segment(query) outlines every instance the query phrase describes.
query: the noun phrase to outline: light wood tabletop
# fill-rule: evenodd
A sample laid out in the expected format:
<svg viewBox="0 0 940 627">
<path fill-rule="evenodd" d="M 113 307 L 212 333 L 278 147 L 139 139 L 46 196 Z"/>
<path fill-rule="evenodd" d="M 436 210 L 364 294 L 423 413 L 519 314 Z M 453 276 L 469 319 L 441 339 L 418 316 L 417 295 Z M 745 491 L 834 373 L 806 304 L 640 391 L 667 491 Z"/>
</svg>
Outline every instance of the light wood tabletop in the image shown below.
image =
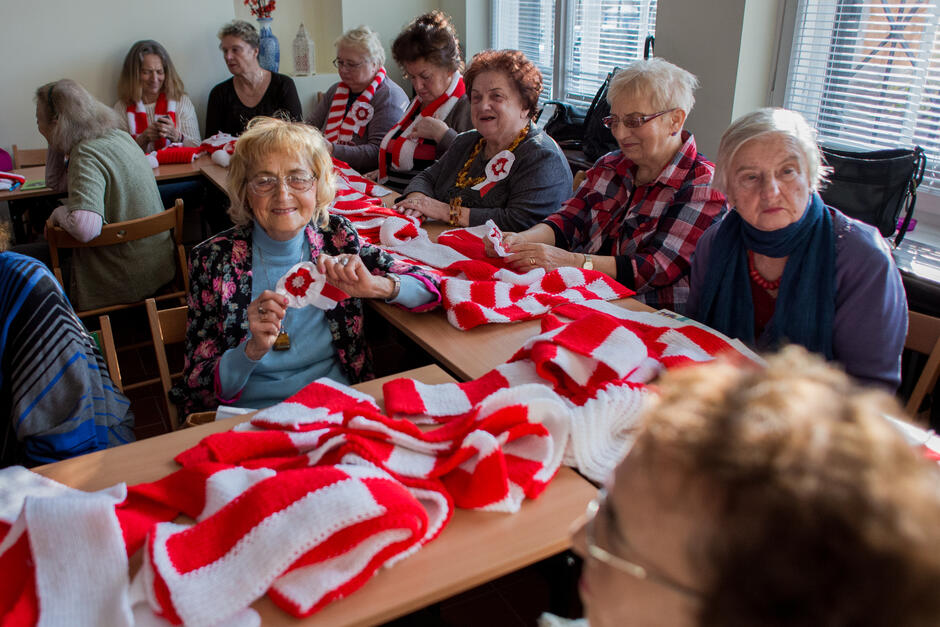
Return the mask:
<svg viewBox="0 0 940 627">
<path fill-rule="evenodd" d="M 526 501 L 518 513 L 508 514 L 458 510 L 440 536 L 416 553 L 391 568 L 380 571 L 360 589 L 347 598 L 334 602 L 310 618 L 302 620 L 294 619 L 265 597 L 254 603 L 264 625 L 349 626 L 375 625 L 401 616 L 558 553 L 570 547 L 569 530 L 597 492 L 594 487 L 569 468 L 563 467 L 543 494 L 535 501 Z M 156 480 L 178 469 L 172 458 L 211 433 L 227 430 L 248 417 L 239 416 L 36 468 L 36 472 L 76 488 L 87 490 L 101 489 L 121 481 L 131 484 Z M 354 386 L 382 401 L 382 383 L 404 375 L 428 383 L 444 383 L 453 379 L 437 366 L 427 366 Z"/>
</svg>

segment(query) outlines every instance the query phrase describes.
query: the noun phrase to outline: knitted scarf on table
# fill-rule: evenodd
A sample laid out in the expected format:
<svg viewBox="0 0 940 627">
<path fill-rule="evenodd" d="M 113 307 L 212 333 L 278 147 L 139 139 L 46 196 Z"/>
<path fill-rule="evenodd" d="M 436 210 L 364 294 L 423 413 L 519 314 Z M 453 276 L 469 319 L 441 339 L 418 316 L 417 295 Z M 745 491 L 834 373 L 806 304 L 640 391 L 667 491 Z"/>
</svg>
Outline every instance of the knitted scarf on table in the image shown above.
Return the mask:
<svg viewBox="0 0 940 627">
<path fill-rule="evenodd" d="M 332 99 L 323 133 L 326 140 L 332 143 L 349 144 L 354 134 L 364 135 L 366 125 L 371 121 L 374 112 L 370 103 L 377 89 L 387 77 L 384 67 L 379 69 L 369 86 L 362 92 L 347 112 L 347 103 L 350 92 L 348 85 L 343 82 L 339 83 Z"/>
<path fill-rule="evenodd" d="M 466 92 L 465 84 L 461 75 L 456 71 L 447 90 L 432 102 L 419 110 L 421 103 L 416 97 L 403 117 L 391 128 L 381 142 L 379 157 L 379 182 L 386 182 L 388 169 L 405 172 L 427 168 L 436 158 L 436 141 L 411 136 L 412 130 L 421 117 L 431 117 L 443 121 Z"/>
<path fill-rule="evenodd" d="M 282 609 L 298 617 L 310 615 L 333 600 L 349 595 L 381 568 L 402 559 L 436 537 L 451 518 L 454 506 L 506 513 L 518 511 L 524 499 L 538 497 L 560 467 L 565 433 L 563 408 L 556 402 L 527 403 L 534 395 L 510 389 L 487 400 L 473 416 L 424 433 L 412 423 L 383 416 L 373 398 L 324 378 L 230 432 L 213 434 L 175 458 L 184 468 L 152 483 L 89 494 L 67 488 L 20 468 L 0 470 L 0 569 L 9 585 L 0 587 L 0 618 L 13 625 L 36 624 L 40 604 L 45 618 L 71 615 L 73 624 L 128 624 L 131 602 L 126 593 L 128 558 L 146 542 L 144 565 L 131 587 L 156 613 L 174 624 L 214 624 L 241 616 L 265 591 Z M 168 523 L 182 512 L 197 521 L 192 525 Z M 66 567 L 69 562 L 95 566 L 96 578 L 82 568 Z"/>
<path fill-rule="evenodd" d="M 772 348 L 783 343 L 798 344 L 829 359 L 833 358 L 832 341 L 835 301 L 835 236 L 830 212 L 818 194 L 814 192 L 801 219 L 777 231 L 761 231 L 746 223 L 735 210 L 730 212 L 721 223 L 712 246 L 712 254 L 703 287 L 697 319 L 711 327 L 754 346 L 759 344 L 762 348 Z M 787 257 L 773 315 L 762 337 L 755 338 L 754 313 L 747 255 L 748 250 L 772 257 Z"/>
<path fill-rule="evenodd" d="M 127 108 L 127 116 L 129 132 L 135 139 L 144 131 L 149 127 L 145 105 L 142 100 L 133 104 L 129 104 Z M 174 100 L 168 100 L 165 93 L 161 92 L 158 97 L 155 107 L 154 116 L 169 115 L 175 127 L 177 124 L 177 113 L 178 101 Z M 168 146 L 171 143 L 165 138 L 159 138 L 153 142 L 155 149 L 159 150 Z"/>
</svg>

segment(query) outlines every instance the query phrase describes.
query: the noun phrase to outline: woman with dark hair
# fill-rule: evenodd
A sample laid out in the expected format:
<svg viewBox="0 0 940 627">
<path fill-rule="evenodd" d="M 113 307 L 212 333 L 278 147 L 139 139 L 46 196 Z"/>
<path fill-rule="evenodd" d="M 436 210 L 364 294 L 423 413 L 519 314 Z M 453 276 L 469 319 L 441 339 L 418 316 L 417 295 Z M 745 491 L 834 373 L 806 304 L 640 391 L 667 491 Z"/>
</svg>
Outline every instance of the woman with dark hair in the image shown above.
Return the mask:
<svg viewBox="0 0 940 627">
<path fill-rule="evenodd" d="M 195 111 L 191 100 L 185 93 L 183 82 L 164 47 L 154 40 L 143 40 L 135 43 L 126 55 L 118 84 L 119 99 L 113 108 L 124 121 L 123 126 L 146 153 L 173 144 L 197 146 L 202 142 Z"/>
<path fill-rule="evenodd" d="M 302 108 L 294 82 L 290 77 L 263 69 L 258 62 L 260 39 L 257 29 L 251 24 L 242 20 L 234 20 L 221 27 L 218 36 L 226 65 L 233 77 L 213 87 L 209 96 L 206 114 L 206 137 L 222 132 L 240 136 L 250 120 L 257 116 L 285 115 L 296 121 L 302 120 Z"/>
<path fill-rule="evenodd" d="M 460 132 L 471 129 L 470 105 L 461 71 L 463 64 L 456 30 L 447 15 L 437 9 L 414 19 L 395 40 L 392 46 L 392 55 L 412 84 L 416 96 L 403 116 L 385 136 L 380 146 L 378 181 L 401 192 L 413 177 L 443 155 Z"/>
<path fill-rule="evenodd" d="M 488 50 L 475 55 L 464 77 L 470 94 L 471 116 L 475 129 L 461 134 L 440 160 L 417 175 L 406 188 L 395 208 L 404 213 L 444 221 L 453 226 L 476 226 L 492 219 L 502 230 L 523 230 L 550 215 L 571 194 L 572 176 L 566 159 L 554 140 L 531 123 L 542 88 L 542 73 L 518 50 Z"/>
<path fill-rule="evenodd" d="M 99 235 L 103 224 L 126 221 L 159 213 L 164 210 L 151 167 L 142 151 L 130 136 L 120 129 L 120 120 L 113 110 L 95 99 L 76 81 L 65 79 L 39 87 L 35 92 L 37 127 L 53 149 L 68 157 L 68 200 L 52 212 L 47 225 L 60 226 L 76 239 L 87 243 Z M 175 266 L 170 234 L 166 232 L 143 239 L 112 246 L 74 249 L 72 257 L 70 286 L 68 292 L 75 308 L 86 309 L 142 300 L 173 279 Z"/>
</svg>

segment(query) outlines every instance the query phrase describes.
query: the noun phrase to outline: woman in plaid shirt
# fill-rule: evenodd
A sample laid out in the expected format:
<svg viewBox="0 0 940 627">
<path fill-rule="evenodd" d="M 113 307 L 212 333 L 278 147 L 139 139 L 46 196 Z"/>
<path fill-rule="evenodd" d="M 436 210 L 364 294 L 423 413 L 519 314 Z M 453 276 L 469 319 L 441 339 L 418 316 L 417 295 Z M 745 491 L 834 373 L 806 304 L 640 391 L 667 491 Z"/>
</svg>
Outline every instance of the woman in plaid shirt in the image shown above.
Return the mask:
<svg viewBox="0 0 940 627">
<path fill-rule="evenodd" d="M 570 266 L 601 271 L 637 292 L 636 298 L 654 307 L 665 307 L 683 313 L 689 290 L 690 259 L 700 235 L 727 210 L 725 196 L 711 185 L 715 166 L 697 151 L 693 135 L 682 128 L 693 105 L 697 80 L 692 74 L 664 60 L 655 58 L 636 62 L 612 78 L 608 93 L 612 114 L 604 120 L 621 148 L 600 158 L 572 198 L 563 203 L 560 210 L 526 231 L 505 236 L 504 242 L 513 253 L 508 261 L 515 270 L 527 271 L 538 266 L 547 270 Z"/>
</svg>

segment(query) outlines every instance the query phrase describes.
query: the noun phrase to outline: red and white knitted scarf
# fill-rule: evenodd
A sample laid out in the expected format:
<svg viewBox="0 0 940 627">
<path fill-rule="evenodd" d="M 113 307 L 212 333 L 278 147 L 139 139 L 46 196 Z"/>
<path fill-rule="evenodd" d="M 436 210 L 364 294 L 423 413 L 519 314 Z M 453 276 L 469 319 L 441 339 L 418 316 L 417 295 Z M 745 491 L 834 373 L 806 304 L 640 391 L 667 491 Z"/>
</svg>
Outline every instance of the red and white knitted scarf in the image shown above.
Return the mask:
<svg viewBox="0 0 940 627">
<path fill-rule="evenodd" d="M 145 105 L 142 100 L 136 103 L 127 105 L 127 116 L 129 132 L 135 139 L 144 131 L 149 127 Z M 173 122 L 174 126 L 177 126 L 177 112 L 178 101 L 174 100 L 168 100 L 165 93 L 161 92 L 156 102 L 154 116 L 158 117 L 162 115 L 168 115 Z M 160 138 L 154 141 L 154 148 L 158 150 L 166 147 L 171 143 L 165 138 Z"/>
<path fill-rule="evenodd" d="M 379 157 L 379 182 L 386 182 L 388 170 L 407 171 L 415 169 L 415 164 L 429 164 L 434 161 L 436 154 L 436 142 L 423 138 L 410 136 L 413 128 L 421 117 L 431 117 L 443 121 L 450 113 L 459 100 L 467 92 L 461 75 L 456 71 L 446 91 L 432 102 L 419 111 L 421 103 L 417 96 L 412 102 L 405 114 L 389 131 L 381 142 Z"/>
<path fill-rule="evenodd" d="M 378 71 L 369 85 L 359 96 L 349 109 L 347 114 L 346 107 L 350 92 L 348 85 L 344 82 L 339 83 L 334 93 L 323 132 L 326 140 L 332 143 L 346 144 L 350 143 L 354 134 L 364 135 L 366 125 L 371 121 L 374 112 L 371 103 L 376 90 L 386 78 L 386 72 L 383 66 Z"/>
</svg>

